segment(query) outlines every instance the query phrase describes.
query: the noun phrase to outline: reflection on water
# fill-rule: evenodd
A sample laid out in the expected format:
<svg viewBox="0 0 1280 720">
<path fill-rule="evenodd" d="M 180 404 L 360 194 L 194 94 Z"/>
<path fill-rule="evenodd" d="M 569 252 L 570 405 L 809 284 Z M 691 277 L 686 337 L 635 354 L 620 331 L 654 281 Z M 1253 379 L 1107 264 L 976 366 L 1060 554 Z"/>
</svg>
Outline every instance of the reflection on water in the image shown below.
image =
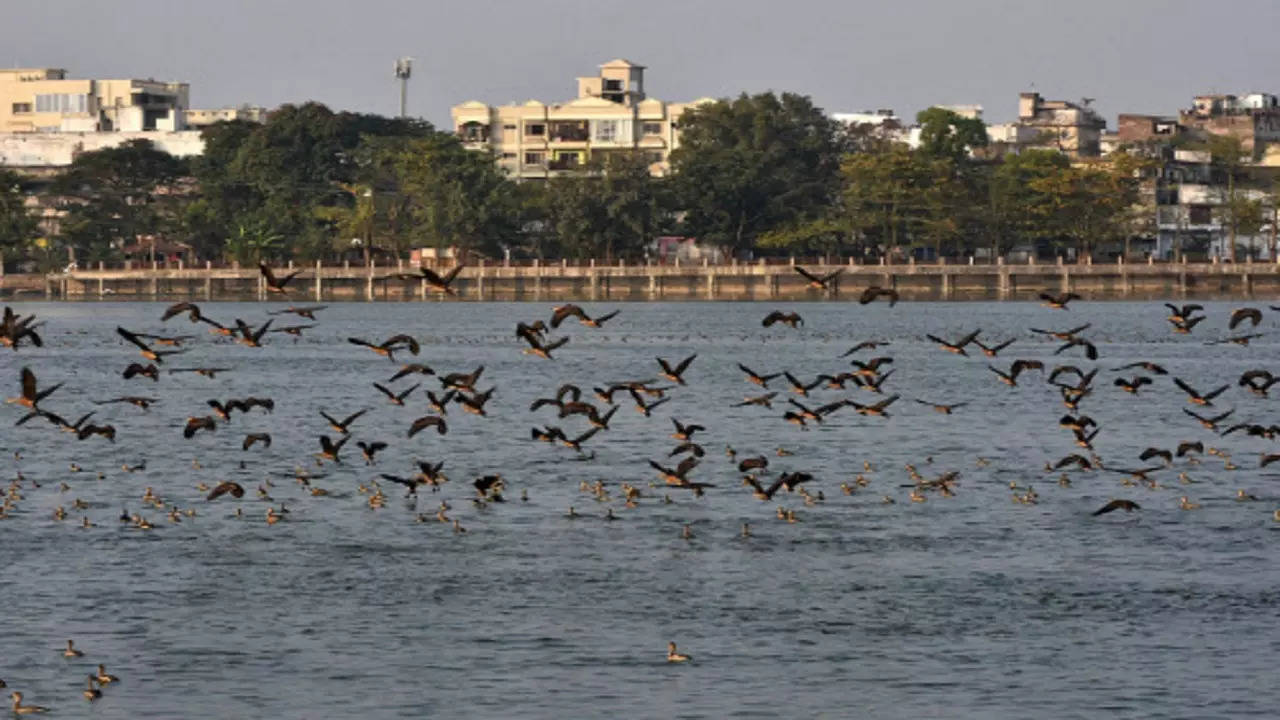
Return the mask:
<svg viewBox="0 0 1280 720">
<path fill-rule="evenodd" d="M 1170 334 L 1159 303 L 1078 303 L 1064 313 L 1029 304 L 798 304 L 805 328 L 760 327 L 760 304 L 626 304 L 603 331 L 564 324 L 571 341 L 550 362 L 523 355 L 512 326 L 551 314 L 546 304 L 344 304 L 330 306 L 301 340 L 273 334 L 257 351 L 215 339 L 182 318 L 160 325 L 160 304 L 32 304 L 18 308 L 44 318 L 45 347 L 0 355 L 5 395 L 16 394 L 18 367 L 30 365 L 44 384 L 66 382 L 46 406 L 72 418 L 96 408 L 95 421 L 117 425 L 118 441 L 76 440 L 37 421 L 0 433 L 5 478 L 27 477 L 18 509 L 0 523 L 1 678 L 63 717 L 424 717 L 586 717 L 630 706 L 646 717 L 1099 717 L 1270 716 L 1278 698 L 1269 679 L 1277 659 L 1276 479 L 1256 465 L 1275 443 L 1238 433 L 1218 438 L 1181 412 L 1188 406 L 1172 375 L 1203 390 L 1233 384 L 1214 404 L 1244 422 L 1275 423 L 1274 403 L 1233 385 L 1246 368 L 1275 368 L 1277 344 L 1269 334 L 1246 348 L 1202 344 L 1225 334 L 1229 304 L 1206 303 L 1209 317 L 1189 338 Z M 945 354 L 923 336 L 954 338 L 979 327 L 986 341 L 1018 340 L 991 363 L 1005 370 L 1015 358 L 1094 365 L 1027 331 L 1085 324 L 1102 357 L 1094 392 L 1081 407 L 1102 426 L 1095 449 L 1112 466 L 1138 468 L 1140 451 L 1196 438 L 1230 453 L 1238 471 L 1212 455 L 1155 474 L 1163 488 L 1123 487 L 1121 474 L 1074 472 L 1067 488 L 1042 466 L 1078 449 L 1058 422 L 1064 407 L 1034 370 L 1009 389 L 986 368 L 989 359 Z M 736 363 L 806 379 L 851 369 L 838 355 L 863 338 L 892 341 L 872 354 L 894 357 L 886 391 L 903 395 L 884 419 L 841 410 L 807 432 L 781 421 L 782 408 L 730 407 L 761 389 L 746 382 Z M 687 383 L 647 419 L 625 406 L 587 446 L 594 459 L 528 439 L 530 426 L 551 423 L 577 436 L 588 423 L 528 405 L 568 381 L 584 386 L 657 377 L 657 355 L 674 361 L 697 352 Z M 444 373 L 485 368 L 480 388 L 497 387 L 485 418 L 449 410 L 449 433 L 403 437 L 411 420 L 428 412 L 421 388 L 399 409 L 377 393 L 398 366 L 344 341 L 349 335 L 378 339 L 408 331 L 424 343 L 419 360 Z M 124 383 L 118 372 L 138 355 L 111 332 L 117 324 L 139 331 L 195 332 L 200 338 L 179 364 L 231 367 L 214 381 L 188 374 Z M 706 456 L 690 477 L 717 485 L 702 498 L 660 486 L 648 459 L 674 465 L 671 417 L 704 425 Z M 755 500 L 724 453 L 769 455 L 771 471 L 813 472 L 814 506 L 783 490 L 770 504 Z M 451 482 L 413 502 L 386 482 L 387 507 L 371 509 L 359 489 L 384 472 L 409 476 L 416 460 L 443 461 Z M 273 397 L 275 412 L 237 413 L 217 431 L 182 440 L 185 418 L 208 413 L 207 399 Z M 323 410 L 340 417 L 367 407 L 338 466 L 314 467 Z M 1113 386 L 1114 367 L 1138 360 L 1158 361 L 1172 372 L 1134 397 Z M 961 471 L 955 497 L 909 503 L 907 462 L 929 477 Z M 78 697 L 85 674 L 99 661 L 123 679 L 90 708 Z M 475 507 L 469 480 L 495 471 L 507 478 L 507 503 Z M 213 319 L 261 323 L 267 305 L 211 303 L 203 307 Z M 196 486 L 230 479 L 246 486 L 245 498 L 206 503 Z M 198 511 L 177 525 L 140 502 L 148 486 L 168 503 Z M 817 389 L 805 404 L 877 398 L 866 391 Z M 310 467 L 329 496 L 315 497 L 286 476 L 295 467 Z M 1139 514 L 1088 515 L 1112 496 L 1138 500 Z M 161 398 L 148 413 L 126 404 L 90 405 L 126 393 Z M 354 440 L 386 440 L 376 468 L 364 466 Z M 148 515 L 155 531 L 129 530 L 116 520 L 122 508 Z M 441 499 L 468 532 L 460 536 L 434 518 Z M 663 662 L 669 639 L 696 659 L 683 667 Z M 239 450 L 245 433 L 271 432 L 270 449 Z M 1038 505 L 1012 503 L 1010 484 L 1037 490 Z M 912 401 L 967 404 L 946 417 Z M 605 503 L 578 489 L 599 479 L 610 491 Z M 268 527 L 263 513 L 283 502 L 289 519 Z M 638 508 L 622 505 L 623 482 L 640 487 Z M 58 652 L 68 636 L 87 654 L 69 661 Z M 867 460 L 869 485 L 844 494 Z M 778 504 L 797 510 L 798 523 L 775 520 Z M 1268 312 L 1259 330 L 1273 334 L 1279 314 Z M 1203 505 L 1190 513 L 1177 507 L 1182 494 Z M 1233 500 L 1242 487 L 1261 501 Z"/>
</svg>

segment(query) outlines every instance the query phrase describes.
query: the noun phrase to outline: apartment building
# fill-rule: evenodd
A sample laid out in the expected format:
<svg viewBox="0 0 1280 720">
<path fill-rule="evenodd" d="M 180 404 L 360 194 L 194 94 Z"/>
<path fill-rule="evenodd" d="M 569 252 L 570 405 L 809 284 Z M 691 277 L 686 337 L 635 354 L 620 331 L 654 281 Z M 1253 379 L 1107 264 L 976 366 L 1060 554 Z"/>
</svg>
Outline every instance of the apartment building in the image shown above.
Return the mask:
<svg viewBox="0 0 1280 720">
<path fill-rule="evenodd" d="M 500 168 L 510 176 L 522 180 L 540 180 L 581 167 L 609 153 L 643 151 L 655 177 L 669 173 L 669 154 L 679 146 L 679 117 L 689 108 L 712 100 L 704 98 L 688 103 L 669 103 L 647 97 L 644 84 L 644 67 L 621 58 L 602 64 L 597 75 L 577 78 L 577 97 L 567 102 L 549 104 L 534 100 L 521 104 L 493 106 L 477 101 L 465 102 L 450 109 L 455 131 L 468 149 L 491 152 Z"/>
<path fill-rule="evenodd" d="M 183 111 L 189 106 L 189 89 L 186 83 L 164 82 L 148 79 L 70 79 L 65 70 L 56 68 L 20 68 L 16 69 L 0 69 L 0 133 L 128 131 L 174 131 L 182 129 Z"/>
<path fill-rule="evenodd" d="M 1275 95 L 1267 93 L 1252 93 L 1239 96 L 1228 94 L 1201 95 L 1194 97 L 1191 109 L 1180 111 L 1178 121 L 1181 125 L 1203 134 L 1214 135 L 1232 135 L 1240 137 L 1244 151 L 1251 153 L 1254 161 L 1269 164 L 1280 164 L 1280 99 Z"/>
<path fill-rule="evenodd" d="M 1099 157 L 1101 151 L 1102 134 L 1106 127 L 1106 121 L 1088 106 L 1088 100 L 1077 103 L 1060 100 L 1045 100 L 1037 92 L 1025 92 L 1019 94 L 1019 113 L 1013 140 L 1019 146 L 1056 149 L 1073 158 Z"/>
</svg>

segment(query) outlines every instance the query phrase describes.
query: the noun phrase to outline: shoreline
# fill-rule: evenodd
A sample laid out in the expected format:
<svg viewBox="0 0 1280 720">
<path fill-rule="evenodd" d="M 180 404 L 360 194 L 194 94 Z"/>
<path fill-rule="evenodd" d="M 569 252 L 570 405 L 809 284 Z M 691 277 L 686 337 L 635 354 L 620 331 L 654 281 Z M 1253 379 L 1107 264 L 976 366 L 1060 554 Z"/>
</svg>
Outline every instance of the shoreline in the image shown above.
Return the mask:
<svg viewBox="0 0 1280 720">
<path fill-rule="evenodd" d="M 329 266 L 298 267 L 285 302 L 366 301 L 450 301 L 491 302 L 539 301 L 614 302 L 639 301 L 857 301 L 863 289 L 874 286 L 895 289 L 903 301 L 1038 301 L 1040 293 L 1061 294 L 1071 292 L 1093 300 L 1215 298 L 1247 300 L 1258 297 L 1280 297 L 1280 263 L 1198 263 L 1018 264 L 906 264 L 900 265 L 804 264 L 814 274 L 840 273 L 822 289 L 815 289 L 789 264 L 674 265 L 562 264 L 519 266 L 484 264 L 466 266 L 450 286 L 456 295 L 446 296 L 431 290 L 423 280 L 396 278 L 397 274 L 417 272 L 407 265 Z M 94 300 L 205 301 L 267 300 L 281 296 L 270 294 L 257 268 L 187 268 L 171 267 L 85 270 L 59 274 L 0 276 L 0 300 Z"/>
</svg>

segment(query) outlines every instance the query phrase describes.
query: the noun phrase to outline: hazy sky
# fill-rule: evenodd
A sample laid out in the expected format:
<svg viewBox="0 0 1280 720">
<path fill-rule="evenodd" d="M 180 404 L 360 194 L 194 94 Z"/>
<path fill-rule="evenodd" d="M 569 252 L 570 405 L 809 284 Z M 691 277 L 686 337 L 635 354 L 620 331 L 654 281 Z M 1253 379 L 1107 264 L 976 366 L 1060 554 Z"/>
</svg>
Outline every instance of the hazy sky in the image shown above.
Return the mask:
<svg viewBox="0 0 1280 720">
<path fill-rule="evenodd" d="M 149 77 L 190 82 L 192 105 L 205 108 L 248 103 L 268 106 L 315 99 L 335 108 L 394 115 L 399 98 L 391 67 L 398 56 L 415 57 L 408 112 L 447 126 L 450 106 L 472 98 L 496 104 L 529 99 L 559 101 L 573 98 L 576 76 L 593 74 L 601 62 L 622 56 L 645 66 L 648 95 L 673 102 L 774 89 L 805 93 L 831 112 L 886 107 L 908 116 L 932 104 L 979 103 L 991 122 L 1013 119 L 1019 91 L 1033 89 L 1052 99 L 1092 98 L 1113 129 L 1117 112 L 1173 113 L 1198 92 L 1280 91 L 1280 1 L 1030 0 L 626 0 L 400 0 L 79 0 L 6 1 L 0 9 L 0 65 L 65 67 L 75 77 Z"/>
</svg>

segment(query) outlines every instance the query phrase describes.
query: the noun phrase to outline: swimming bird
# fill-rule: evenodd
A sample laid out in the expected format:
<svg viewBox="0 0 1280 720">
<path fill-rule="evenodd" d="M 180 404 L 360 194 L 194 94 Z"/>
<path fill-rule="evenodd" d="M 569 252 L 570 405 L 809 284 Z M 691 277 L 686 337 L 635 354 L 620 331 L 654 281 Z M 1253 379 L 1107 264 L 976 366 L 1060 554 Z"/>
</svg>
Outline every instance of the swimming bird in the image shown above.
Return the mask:
<svg viewBox="0 0 1280 720">
<path fill-rule="evenodd" d="M 295 270 L 282 277 L 277 277 L 274 273 L 271 268 L 264 263 L 260 262 L 259 267 L 260 273 L 264 280 L 267 292 L 278 294 L 287 294 L 286 286 L 291 280 L 302 272 L 302 269 Z"/>
<path fill-rule="evenodd" d="M 50 712 L 47 707 L 35 705 L 26 705 L 22 703 L 24 695 L 20 692 L 15 691 L 11 693 L 12 702 L 11 709 L 13 714 L 18 715 L 36 714 Z"/>
<path fill-rule="evenodd" d="M 899 294 L 897 290 L 893 288 L 884 288 L 872 285 L 866 288 L 860 295 L 858 301 L 860 305 L 865 305 L 870 303 L 881 297 L 887 297 L 891 308 L 899 301 Z"/>
<path fill-rule="evenodd" d="M 776 323 L 780 322 L 793 328 L 805 324 L 800 315 L 794 312 L 786 313 L 778 310 L 774 310 L 767 315 L 762 321 L 762 326 L 769 327 Z"/>
<path fill-rule="evenodd" d="M 832 289 L 829 283 L 837 278 L 844 271 L 843 267 L 819 276 L 813 273 L 800 266 L 793 265 L 792 269 L 808 280 L 808 288 L 819 290 L 828 290 Z"/>
<path fill-rule="evenodd" d="M 73 658 L 77 658 L 82 657 L 84 653 L 74 647 L 74 643 L 70 638 L 67 642 L 66 647 L 62 653 L 64 657 Z"/>
<path fill-rule="evenodd" d="M 1038 297 L 1044 301 L 1044 305 L 1051 308 L 1065 310 L 1069 308 L 1067 306 L 1072 300 L 1081 299 L 1081 296 L 1072 292 L 1068 292 L 1055 295 L 1047 292 L 1041 292 Z"/>
</svg>

